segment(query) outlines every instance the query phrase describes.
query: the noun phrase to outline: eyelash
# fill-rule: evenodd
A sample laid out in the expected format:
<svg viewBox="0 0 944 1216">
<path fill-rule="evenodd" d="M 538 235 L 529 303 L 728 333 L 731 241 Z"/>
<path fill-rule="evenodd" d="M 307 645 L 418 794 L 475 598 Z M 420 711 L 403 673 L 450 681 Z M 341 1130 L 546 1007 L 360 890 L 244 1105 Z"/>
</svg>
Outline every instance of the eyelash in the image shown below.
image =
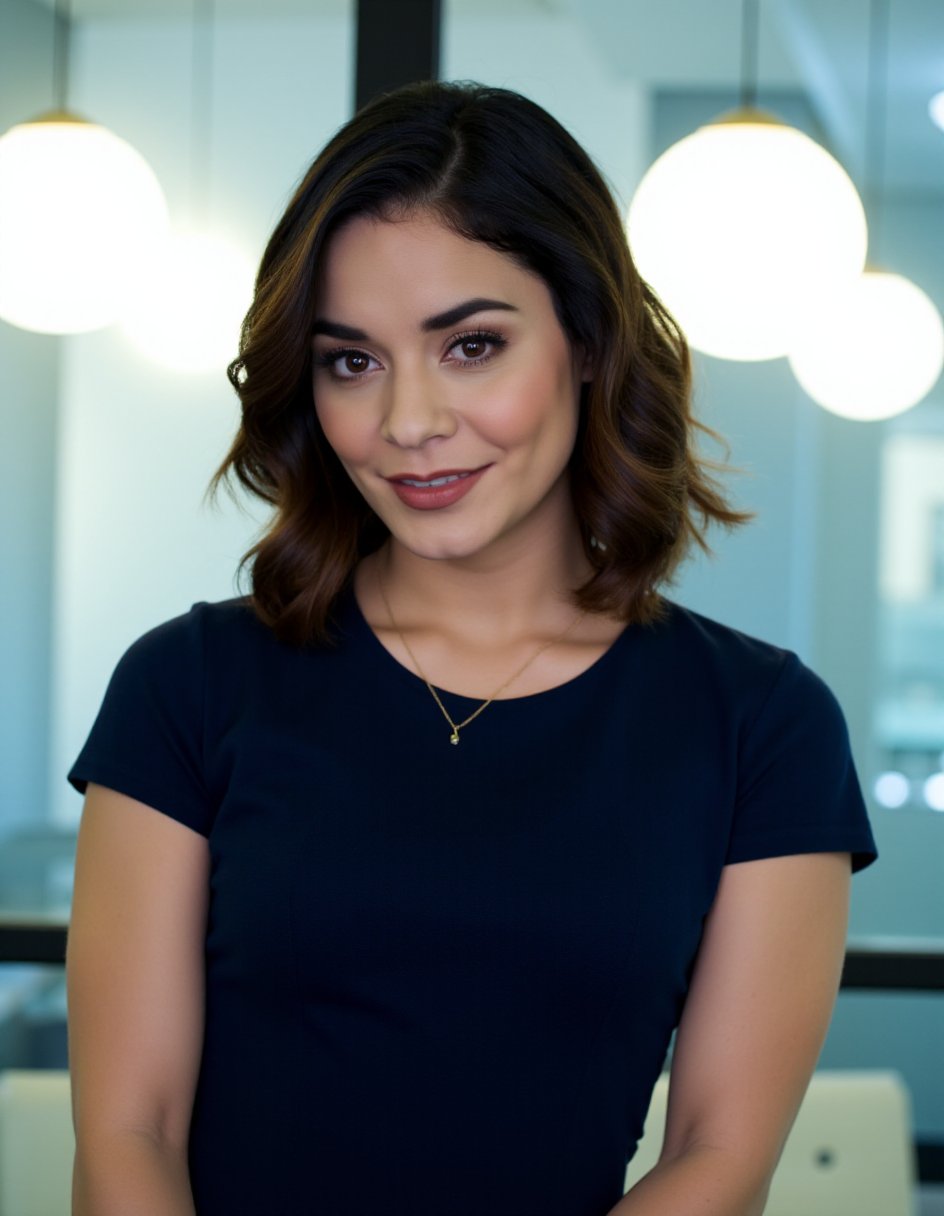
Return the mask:
<svg viewBox="0 0 944 1216">
<path fill-rule="evenodd" d="M 487 342 L 497 349 L 476 359 L 460 360 L 458 366 L 478 367 L 486 363 L 499 351 L 507 345 L 507 340 L 495 331 L 476 330 L 456 335 L 450 342 L 447 349 L 451 350 L 462 343 L 474 341 Z M 370 358 L 364 350 L 348 347 L 337 347 L 315 357 L 314 362 L 316 366 L 327 368 L 332 378 L 339 382 L 356 382 L 368 374 L 364 371 L 350 375 L 340 375 L 333 369 L 338 360 L 347 355 L 359 355 Z"/>
</svg>

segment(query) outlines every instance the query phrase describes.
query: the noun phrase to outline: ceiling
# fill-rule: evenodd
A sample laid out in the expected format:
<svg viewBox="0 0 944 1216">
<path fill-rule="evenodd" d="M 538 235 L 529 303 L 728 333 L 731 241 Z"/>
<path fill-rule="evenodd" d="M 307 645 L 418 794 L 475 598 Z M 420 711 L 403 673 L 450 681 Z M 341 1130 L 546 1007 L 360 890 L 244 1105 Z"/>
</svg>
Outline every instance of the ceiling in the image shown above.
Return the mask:
<svg viewBox="0 0 944 1216">
<path fill-rule="evenodd" d="M 884 140 L 880 124 L 867 125 L 867 85 L 870 12 L 876 0 L 763 0 L 760 4 L 759 101 L 763 105 L 765 89 L 797 88 L 806 92 L 833 149 L 863 188 L 867 162 L 882 175 L 879 184 L 887 194 L 944 194 L 944 134 L 931 123 L 926 107 L 931 94 L 944 88 L 944 0 L 881 0 L 890 7 L 886 62 L 887 80 Z M 601 58 L 615 75 L 646 82 L 656 87 L 702 90 L 731 88 L 739 77 L 742 0 L 443 0 L 444 21 L 452 14 L 487 14 L 494 21 L 507 12 L 564 13 L 585 26 Z M 216 18 L 272 18 L 320 13 L 354 14 L 355 0 L 211 0 Z M 195 0 L 70 0 L 74 19 L 134 20 L 140 18 L 178 18 L 193 13 Z M 872 149 L 871 163 L 866 158 L 867 139 Z M 53 8 L 56 0 L 38 0 Z"/>
<path fill-rule="evenodd" d="M 760 0 L 759 101 L 763 105 L 765 88 L 802 88 L 829 138 L 832 149 L 862 186 L 867 142 L 872 145 L 872 164 L 881 172 L 881 184 L 888 193 L 944 194 L 944 134 L 930 122 L 927 107 L 931 94 L 944 89 L 944 0 L 888 0 L 888 35 L 882 60 L 887 78 L 884 120 L 867 127 L 870 14 L 875 0 Z M 697 89 L 730 87 L 739 78 L 742 0 L 564 0 L 571 12 L 585 22 L 595 38 L 598 52 L 614 71 L 660 86 Z M 713 19 L 704 21 L 708 7 Z"/>
</svg>

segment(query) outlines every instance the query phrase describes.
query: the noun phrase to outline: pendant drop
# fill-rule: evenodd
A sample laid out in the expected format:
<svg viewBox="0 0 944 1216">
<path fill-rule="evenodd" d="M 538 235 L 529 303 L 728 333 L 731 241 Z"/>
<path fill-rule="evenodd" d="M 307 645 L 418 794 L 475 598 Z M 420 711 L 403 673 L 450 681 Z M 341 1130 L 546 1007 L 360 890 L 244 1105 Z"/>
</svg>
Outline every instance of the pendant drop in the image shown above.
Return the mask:
<svg viewBox="0 0 944 1216">
<path fill-rule="evenodd" d="M 450 744 L 459 744 L 459 736 L 457 731 L 453 729 L 453 732 L 450 738 Z"/>
</svg>

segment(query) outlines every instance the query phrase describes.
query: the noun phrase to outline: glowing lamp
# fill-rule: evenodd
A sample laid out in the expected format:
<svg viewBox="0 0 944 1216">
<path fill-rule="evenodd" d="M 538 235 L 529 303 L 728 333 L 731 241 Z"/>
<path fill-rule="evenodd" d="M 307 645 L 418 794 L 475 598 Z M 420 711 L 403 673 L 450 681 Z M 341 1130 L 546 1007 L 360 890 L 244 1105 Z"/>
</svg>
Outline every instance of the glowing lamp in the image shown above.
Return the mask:
<svg viewBox="0 0 944 1216">
<path fill-rule="evenodd" d="M 933 810 L 944 812 L 944 772 L 936 772 L 926 779 L 923 786 L 923 791 L 926 804 Z"/>
<path fill-rule="evenodd" d="M 827 410 L 850 419 L 874 421 L 900 414 L 925 397 L 937 380 L 944 364 L 944 324 L 934 303 L 912 281 L 898 275 L 870 269 L 843 290 L 811 307 L 808 328 L 788 356 L 793 372 L 805 391 Z"/>
<path fill-rule="evenodd" d="M 944 130 L 944 89 L 933 95 L 929 102 L 929 115 L 934 123 L 939 129 Z"/>
<path fill-rule="evenodd" d="M 866 258 L 867 228 L 863 206 L 854 185 L 837 161 L 814 140 L 763 111 L 743 107 L 708 124 L 669 148 L 646 172 L 631 202 L 626 223 L 628 239 L 638 269 L 675 316 L 693 347 L 719 358 L 752 361 L 787 355 L 809 298 L 861 273 Z"/>
<path fill-rule="evenodd" d="M 140 290 L 131 301 L 120 325 L 134 346 L 148 358 L 179 372 L 204 372 L 222 369 L 237 354 L 241 324 L 252 298 L 255 269 L 247 255 L 213 233 L 190 232 L 171 234 L 161 246 L 155 248 L 147 263 Z"/>
<path fill-rule="evenodd" d="M 882 773 L 876 778 L 873 789 L 874 795 L 879 804 L 887 808 L 897 808 L 902 806 L 908 801 L 910 794 L 910 781 L 906 775 L 898 771 L 887 771 Z"/>
<path fill-rule="evenodd" d="M 78 333 L 113 324 L 139 271 L 142 253 L 167 231 L 168 215 L 165 198 L 154 172 L 136 149 L 106 129 L 65 112 L 56 111 L 10 128 L 0 139 L 0 317 L 16 326 L 45 333 Z"/>
</svg>

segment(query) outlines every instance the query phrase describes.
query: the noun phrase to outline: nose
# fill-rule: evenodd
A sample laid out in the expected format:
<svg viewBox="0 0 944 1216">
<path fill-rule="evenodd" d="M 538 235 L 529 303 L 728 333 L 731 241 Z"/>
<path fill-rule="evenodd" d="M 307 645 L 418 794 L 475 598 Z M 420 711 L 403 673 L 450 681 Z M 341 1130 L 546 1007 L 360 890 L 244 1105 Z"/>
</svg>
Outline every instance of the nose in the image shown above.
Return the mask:
<svg viewBox="0 0 944 1216">
<path fill-rule="evenodd" d="M 385 385 L 385 407 L 381 430 L 384 439 L 397 446 L 407 448 L 419 447 L 431 438 L 449 436 L 456 431 L 456 419 L 445 398 L 443 385 L 438 383 L 435 374 L 422 367 L 415 366 L 408 368 L 401 367 L 388 374 Z"/>
</svg>

